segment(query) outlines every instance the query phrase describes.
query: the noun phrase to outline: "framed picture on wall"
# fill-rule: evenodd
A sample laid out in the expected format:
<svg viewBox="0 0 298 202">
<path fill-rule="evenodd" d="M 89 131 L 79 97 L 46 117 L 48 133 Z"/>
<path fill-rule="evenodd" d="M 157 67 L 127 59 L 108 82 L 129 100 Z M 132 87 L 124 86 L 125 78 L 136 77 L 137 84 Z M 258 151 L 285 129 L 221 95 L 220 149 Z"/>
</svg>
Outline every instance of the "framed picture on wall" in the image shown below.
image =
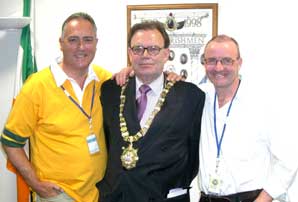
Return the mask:
<svg viewBox="0 0 298 202">
<path fill-rule="evenodd" d="M 200 57 L 204 47 L 208 40 L 210 40 L 213 36 L 217 34 L 218 16 L 218 3 L 199 3 L 197 4 L 167 4 L 145 5 L 127 5 L 127 28 L 128 32 L 134 24 L 147 20 L 155 20 L 163 23 L 169 35 L 171 43 L 170 48 L 170 54 L 169 59 L 165 66 L 165 69 L 187 76 L 187 81 L 199 84 L 205 80 L 205 71 L 200 62 Z"/>
</svg>

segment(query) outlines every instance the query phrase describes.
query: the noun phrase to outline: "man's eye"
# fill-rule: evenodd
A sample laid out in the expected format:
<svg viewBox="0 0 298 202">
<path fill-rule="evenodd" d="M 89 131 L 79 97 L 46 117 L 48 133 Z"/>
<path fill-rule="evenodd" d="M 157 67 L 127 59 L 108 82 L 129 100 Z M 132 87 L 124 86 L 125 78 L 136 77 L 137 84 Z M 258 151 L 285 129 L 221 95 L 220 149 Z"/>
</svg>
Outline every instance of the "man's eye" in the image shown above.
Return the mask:
<svg viewBox="0 0 298 202">
<path fill-rule="evenodd" d="M 94 40 L 94 38 L 92 37 L 86 37 L 82 40 L 84 40 L 84 42 L 93 42 Z"/>
<path fill-rule="evenodd" d="M 132 48 L 133 51 L 137 52 L 141 52 L 145 49 L 142 47 L 136 46 Z"/>
<path fill-rule="evenodd" d="M 152 52 L 160 51 L 159 50 L 159 48 L 157 47 L 148 47 L 148 50 Z"/>
<path fill-rule="evenodd" d="M 233 59 L 231 58 L 222 58 L 222 62 L 225 64 L 229 64 L 233 63 Z"/>
<path fill-rule="evenodd" d="M 215 58 L 208 58 L 207 61 L 207 63 L 212 63 L 212 64 L 217 62 L 217 59 Z"/>
<path fill-rule="evenodd" d="M 72 43 L 78 42 L 79 39 L 77 38 L 68 38 L 68 40 L 71 44 Z"/>
<path fill-rule="evenodd" d="M 226 62 L 231 62 L 233 60 L 230 58 L 223 58 L 222 60 Z"/>
</svg>

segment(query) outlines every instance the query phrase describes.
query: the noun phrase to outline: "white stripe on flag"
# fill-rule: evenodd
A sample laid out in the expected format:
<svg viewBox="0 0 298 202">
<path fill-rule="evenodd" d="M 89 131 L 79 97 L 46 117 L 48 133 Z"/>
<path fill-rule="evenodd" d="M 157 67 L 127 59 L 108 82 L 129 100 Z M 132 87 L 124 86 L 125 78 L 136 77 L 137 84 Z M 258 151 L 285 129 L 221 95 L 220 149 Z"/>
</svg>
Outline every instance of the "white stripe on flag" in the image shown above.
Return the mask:
<svg viewBox="0 0 298 202">
<path fill-rule="evenodd" d="M 22 67 L 23 55 L 23 51 L 24 53 L 22 46 L 19 46 L 18 53 L 17 63 L 17 67 L 15 75 L 14 90 L 14 100 L 18 94 L 19 93 L 22 86 Z"/>
</svg>

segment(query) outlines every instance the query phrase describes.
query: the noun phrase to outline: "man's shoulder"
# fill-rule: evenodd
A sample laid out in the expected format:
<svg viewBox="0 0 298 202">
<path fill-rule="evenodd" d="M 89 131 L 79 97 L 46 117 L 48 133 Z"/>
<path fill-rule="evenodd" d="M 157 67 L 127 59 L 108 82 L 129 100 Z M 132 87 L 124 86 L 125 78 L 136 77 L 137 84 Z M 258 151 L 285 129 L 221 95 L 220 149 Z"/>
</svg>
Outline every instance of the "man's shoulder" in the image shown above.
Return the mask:
<svg viewBox="0 0 298 202">
<path fill-rule="evenodd" d="M 113 94 L 117 94 L 119 90 L 120 93 L 120 89 L 121 87 L 117 84 L 115 79 L 109 79 L 104 82 L 103 83 L 101 87 L 101 91 L 102 95 L 107 96 L 111 96 Z"/>
<path fill-rule="evenodd" d="M 44 68 L 30 75 L 26 80 L 24 84 L 27 85 L 29 84 L 27 83 L 34 83 L 35 86 L 36 84 L 37 83 L 44 82 L 50 78 L 51 74 L 50 68 L 49 67 L 45 67 L 47 68 Z"/>
<path fill-rule="evenodd" d="M 119 100 L 120 92 L 121 87 L 117 85 L 115 80 L 109 79 L 102 84 L 101 89 L 101 102 L 104 110 L 108 109 L 116 105 L 113 103 L 117 103 L 117 100 Z"/>
<path fill-rule="evenodd" d="M 97 72 L 110 72 L 107 70 L 101 66 L 96 64 L 93 64 L 91 65 L 94 71 Z"/>
<path fill-rule="evenodd" d="M 196 85 L 190 82 L 183 81 L 180 81 L 176 82 L 174 86 L 176 90 L 188 93 L 196 93 L 201 96 L 203 96 L 205 93 Z"/>
<path fill-rule="evenodd" d="M 105 81 L 111 78 L 112 77 L 112 73 L 104 68 L 98 65 L 94 64 L 92 64 L 92 66 L 93 70 L 99 79 Z"/>
<path fill-rule="evenodd" d="M 54 87 L 56 86 L 55 81 L 51 73 L 51 71 L 49 67 L 48 67 L 40 70 L 39 71 L 32 74 L 27 78 L 24 84 L 21 89 L 20 93 L 27 94 L 31 96 L 36 95 L 41 95 L 46 92 L 49 88 Z"/>
</svg>

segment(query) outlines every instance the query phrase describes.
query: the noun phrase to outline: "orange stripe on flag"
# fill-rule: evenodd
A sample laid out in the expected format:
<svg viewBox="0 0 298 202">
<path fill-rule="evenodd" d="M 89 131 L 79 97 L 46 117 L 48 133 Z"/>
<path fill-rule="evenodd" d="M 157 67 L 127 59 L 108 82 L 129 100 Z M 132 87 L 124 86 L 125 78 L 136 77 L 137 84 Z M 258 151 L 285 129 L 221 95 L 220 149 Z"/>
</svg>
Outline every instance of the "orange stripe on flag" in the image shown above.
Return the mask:
<svg viewBox="0 0 298 202">
<path fill-rule="evenodd" d="M 9 160 L 7 160 L 7 169 L 16 174 L 16 172 L 17 172 L 15 168 Z"/>
<path fill-rule="evenodd" d="M 30 201 L 29 197 L 30 199 L 30 191 L 28 186 L 21 175 L 17 173 L 17 184 L 18 198 L 18 202 L 28 202 Z"/>
</svg>

